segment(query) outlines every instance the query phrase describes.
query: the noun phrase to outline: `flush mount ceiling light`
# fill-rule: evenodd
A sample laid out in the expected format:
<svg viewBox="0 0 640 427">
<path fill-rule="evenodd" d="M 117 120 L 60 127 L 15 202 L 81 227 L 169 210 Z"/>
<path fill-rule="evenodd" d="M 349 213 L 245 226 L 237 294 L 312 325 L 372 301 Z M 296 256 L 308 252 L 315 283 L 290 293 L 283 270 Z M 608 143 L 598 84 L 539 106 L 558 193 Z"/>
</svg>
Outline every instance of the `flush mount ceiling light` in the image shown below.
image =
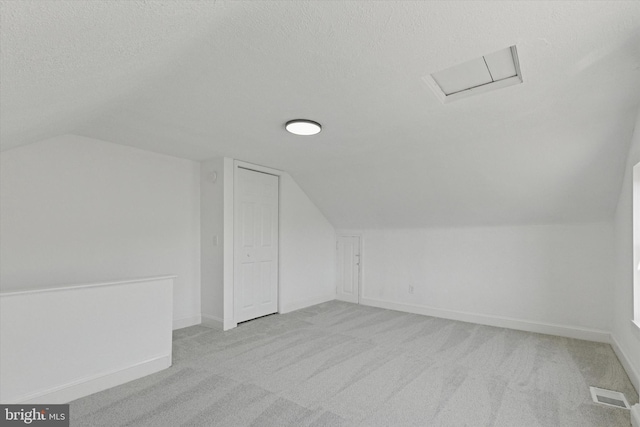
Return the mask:
<svg viewBox="0 0 640 427">
<path fill-rule="evenodd" d="M 423 77 L 424 82 L 431 88 L 441 101 L 445 103 L 481 93 L 514 85 L 523 82 L 516 47 L 515 45 L 448 68 Z"/>
<path fill-rule="evenodd" d="M 286 130 L 291 133 L 296 135 L 300 135 L 307 136 L 314 135 L 320 132 L 322 128 L 320 124 L 314 121 L 303 119 L 296 119 L 287 122 L 285 126 Z"/>
</svg>

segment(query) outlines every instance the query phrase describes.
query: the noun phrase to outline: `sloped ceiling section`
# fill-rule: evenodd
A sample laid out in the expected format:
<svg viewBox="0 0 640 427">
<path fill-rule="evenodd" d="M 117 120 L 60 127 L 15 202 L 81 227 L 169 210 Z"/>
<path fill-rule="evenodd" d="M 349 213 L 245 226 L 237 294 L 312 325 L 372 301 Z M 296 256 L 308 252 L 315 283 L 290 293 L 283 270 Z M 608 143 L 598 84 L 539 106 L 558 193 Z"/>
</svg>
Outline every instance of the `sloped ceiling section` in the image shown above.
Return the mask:
<svg viewBox="0 0 640 427">
<path fill-rule="evenodd" d="M 425 227 L 596 221 L 610 218 L 618 196 L 625 158 L 640 98 L 640 2 L 278 2 L 128 1 L 2 1 L 0 126 L 3 150 L 68 132 L 195 160 L 224 155 L 288 171 L 337 228 Z M 423 76 L 516 44 L 525 83 L 443 105 L 421 80 Z M 294 118 L 309 118 L 323 123 L 323 131 L 314 137 L 295 137 L 284 132 L 284 122 Z"/>
</svg>

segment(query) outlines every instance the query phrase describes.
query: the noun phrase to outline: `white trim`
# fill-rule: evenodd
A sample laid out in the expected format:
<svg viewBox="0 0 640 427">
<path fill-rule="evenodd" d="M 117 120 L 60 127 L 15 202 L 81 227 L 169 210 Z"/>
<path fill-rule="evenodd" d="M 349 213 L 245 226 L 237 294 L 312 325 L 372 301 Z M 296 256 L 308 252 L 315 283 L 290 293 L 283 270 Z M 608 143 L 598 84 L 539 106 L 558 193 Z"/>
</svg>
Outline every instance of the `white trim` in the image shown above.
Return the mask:
<svg viewBox="0 0 640 427">
<path fill-rule="evenodd" d="M 234 261 L 234 225 L 233 221 L 234 211 L 234 163 L 233 159 L 225 157 L 223 160 L 224 166 L 223 193 L 223 299 L 223 330 L 228 330 L 236 327 L 237 325 L 233 318 L 233 303 Z"/>
<path fill-rule="evenodd" d="M 184 328 L 196 325 L 198 325 L 202 322 L 200 314 L 195 316 L 190 316 L 174 319 L 173 320 L 172 329 L 175 330 Z"/>
<path fill-rule="evenodd" d="M 640 427 L 640 404 L 634 404 L 631 409 L 631 413 L 630 418 L 631 416 L 631 422 L 633 427 Z"/>
<path fill-rule="evenodd" d="M 612 333 L 611 336 L 610 343 L 615 353 L 627 374 L 636 391 L 640 391 L 640 372 L 637 366 L 634 366 L 627 354 L 622 347 L 615 337 Z"/>
<path fill-rule="evenodd" d="M 223 330 L 223 319 L 219 318 L 219 317 L 203 314 L 201 315 L 202 321 L 202 325 L 213 329 L 219 330 Z"/>
<path fill-rule="evenodd" d="M 631 225 L 632 245 L 631 249 L 632 263 L 631 267 L 632 271 L 632 282 L 631 286 L 632 298 L 632 321 L 635 320 L 633 327 L 635 334 L 640 340 L 640 219 L 640 161 L 631 168 L 631 202 L 632 223 Z"/>
<path fill-rule="evenodd" d="M 422 80 L 429 89 L 434 93 L 441 103 L 446 104 L 458 100 L 472 96 L 523 83 L 523 79 L 518 75 L 493 82 L 448 95 L 445 95 L 441 88 L 435 81 L 431 75 L 427 75 L 422 78 Z"/>
<path fill-rule="evenodd" d="M 367 298 L 360 298 L 360 304 L 376 307 L 442 318 L 498 327 L 559 336 L 606 343 L 610 343 L 610 334 L 605 331 L 593 329 L 572 327 L 568 326 L 531 321 L 472 313 L 401 303 L 384 301 Z"/>
<path fill-rule="evenodd" d="M 326 294 L 328 295 L 320 296 L 284 305 L 278 313 L 283 314 L 298 310 L 312 306 L 330 301 L 335 300 L 335 294 Z"/>
<path fill-rule="evenodd" d="M 171 354 L 155 357 L 128 367 L 83 378 L 51 389 L 43 390 L 16 398 L 13 403 L 20 404 L 36 404 L 40 403 L 59 404 L 63 404 L 82 397 L 117 386 L 162 370 L 171 366 Z"/>
<path fill-rule="evenodd" d="M 283 175 L 283 171 L 263 166 L 254 164 L 247 162 L 239 160 L 234 160 L 234 167 L 238 168 L 242 168 L 255 171 L 273 175 L 280 177 L 279 176 Z"/>
<path fill-rule="evenodd" d="M 632 330 L 635 334 L 639 341 L 640 339 L 640 321 L 631 320 L 632 326 L 631 328 Z"/>
<path fill-rule="evenodd" d="M 8 297 L 20 295 L 39 293 L 63 291 L 67 290 L 76 289 L 91 288 L 107 286 L 112 286 L 136 283 L 162 280 L 171 279 L 175 279 L 178 275 L 165 275 L 161 276 L 139 277 L 135 278 L 116 280 L 111 281 L 69 285 L 27 289 L 5 292 L 0 293 L 0 297 Z"/>
</svg>

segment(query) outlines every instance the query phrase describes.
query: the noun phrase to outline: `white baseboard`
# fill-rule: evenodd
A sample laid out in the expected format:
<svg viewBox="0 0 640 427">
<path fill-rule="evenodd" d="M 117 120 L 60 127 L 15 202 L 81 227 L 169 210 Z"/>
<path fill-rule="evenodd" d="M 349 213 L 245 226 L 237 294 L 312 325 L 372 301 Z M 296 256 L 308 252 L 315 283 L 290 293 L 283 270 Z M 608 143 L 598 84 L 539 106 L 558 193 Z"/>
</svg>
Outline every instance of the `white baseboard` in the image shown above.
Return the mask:
<svg viewBox="0 0 640 427">
<path fill-rule="evenodd" d="M 201 315 L 202 321 L 202 325 L 214 329 L 219 330 L 223 330 L 223 320 L 220 318 L 214 316 L 203 314 Z"/>
<path fill-rule="evenodd" d="M 173 321 L 173 327 L 172 325 L 173 330 L 181 329 L 187 327 L 201 324 L 202 320 L 200 315 L 196 315 L 198 316 L 192 316 L 175 319 Z"/>
<path fill-rule="evenodd" d="M 640 427 L 640 404 L 636 404 L 632 406 L 631 411 L 631 422 L 633 427 Z"/>
<path fill-rule="evenodd" d="M 360 304 L 370 306 L 436 317 L 504 328 L 519 330 L 530 332 L 566 337 L 599 342 L 610 343 L 610 333 L 605 331 L 592 329 L 571 327 L 567 326 L 522 320 L 504 317 L 486 315 L 407 304 L 377 300 L 368 298 L 360 298 Z"/>
<path fill-rule="evenodd" d="M 315 305 L 334 300 L 336 297 L 335 293 L 331 294 L 312 298 L 287 304 L 283 304 L 279 311 L 280 314 L 283 314 L 298 310 Z"/>
<path fill-rule="evenodd" d="M 167 368 L 171 366 L 171 354 L 153 358 L 123 369 L 108 372 L 84 378 L 53 388 L 32 393 L 28 395 L 19 397 L 10 402 L 4 403 L 29 404 L 64 404 L 79 398 L 149 375 Z"/>
<path fill-rule="evenodd" d="M 613 349 L 635 388 L 637 392 L 640 391 L 640 377 L 638 368 L 632 362 L 633 359 L 629 358 L 627 352 L 623 350 L 619 343 L 613 334 L 611 334 L 611 340 L 610 342 Z M 638 362 L 636 360 L 636 365 Z"/>
</svg>

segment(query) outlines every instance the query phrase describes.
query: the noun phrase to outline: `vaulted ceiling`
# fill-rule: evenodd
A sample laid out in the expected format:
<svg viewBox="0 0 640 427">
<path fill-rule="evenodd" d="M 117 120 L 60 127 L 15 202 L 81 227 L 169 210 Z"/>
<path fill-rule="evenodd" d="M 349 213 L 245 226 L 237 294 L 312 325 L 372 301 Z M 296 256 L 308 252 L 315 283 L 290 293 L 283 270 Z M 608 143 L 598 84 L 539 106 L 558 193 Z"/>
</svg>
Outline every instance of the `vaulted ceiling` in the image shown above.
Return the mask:
<svg viewBox="0 0 640 427">
<path fill-rule="evenodd" d="M 618 196 L 624 163 L 640 100 L 640 1 L 596 2 L 464 2 L 185 1 L 3 1 L 1 2 L 0 127 L 3 150 L 62 134 L 72 133 L 195 160 L 227 156 L 288 171 L 337 228 L 455 226 L 599 221 L 611 218 Z M 423 76 L 516 44 L 525 83 L 443 105 L 424 82 Z M 309 118 L 323 123 L 323 132 L 313 137 L 297 137 L 284 132 L 284 122 L 294 118 Z"/>
</svg>

